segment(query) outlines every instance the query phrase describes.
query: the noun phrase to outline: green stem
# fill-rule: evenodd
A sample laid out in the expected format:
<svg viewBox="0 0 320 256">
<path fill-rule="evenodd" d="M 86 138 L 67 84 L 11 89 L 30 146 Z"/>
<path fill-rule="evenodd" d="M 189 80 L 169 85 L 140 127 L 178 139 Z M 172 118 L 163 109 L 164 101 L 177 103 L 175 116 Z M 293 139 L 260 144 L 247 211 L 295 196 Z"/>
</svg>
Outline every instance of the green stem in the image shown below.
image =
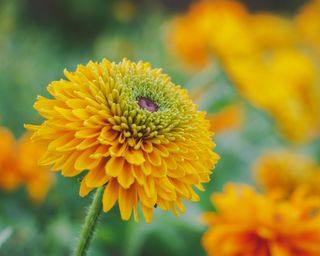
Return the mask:
<svg viewBox="0 0 320 256">
<path fill-rule="evenodd" d="M 96 227 L 98 220 L 100 214 L 102 209 L 102 197 L 104 189 L 104 187 L 99 187 L 101 188 L 98 188 L 95 194 L 86 217 L 85 222 L 82 228 L 81 234 L 76 249 L 74 253 L 74 256 L 85 256 L 90 243 L 93 237 L 94 231 Z"/>
</svg>

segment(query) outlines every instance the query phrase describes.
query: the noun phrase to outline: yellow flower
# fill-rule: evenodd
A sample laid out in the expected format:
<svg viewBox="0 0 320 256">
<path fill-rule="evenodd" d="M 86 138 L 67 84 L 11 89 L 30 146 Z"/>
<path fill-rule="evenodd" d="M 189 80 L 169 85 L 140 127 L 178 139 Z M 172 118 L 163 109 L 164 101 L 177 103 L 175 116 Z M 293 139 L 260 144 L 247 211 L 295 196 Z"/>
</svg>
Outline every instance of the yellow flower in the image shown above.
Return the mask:
<svg viewBox="0 0 320 256">
<path fill-rule="evenodd" d="M 100 63 L 89 62 L 86 66 L 80 65 L 74 73 L 64 72 L 68 80 L 54 81 L 47 88 L 53 99 L 49 99 L 39 96 L 34 106 L 47 120 L 40 125 L 27 125 L 29 129 L 34 131 L 33 139 L 48 145 L 47 151 L 40 164 L 53 165 L 52 169 L 56 171 L 60 170 L 64 176 L 74 176 L 87 170 L 80 187 L 80 195 L 84 196 L 94 189 L 106 185 L 103 197 L 103 209 L 106 213 L 118 202 L 122 220 L 128 220 L 134 210 L 134 218 L 138 222 L 138 204 L 141 204 L 143 214 L 148 223 L 152 220 L 154 207 L 158 206 L 165 210 L 171 210 L 177 214 L 179 210 L 184 211 L 182 199 L 196 201 L 200 199 L 193 189 L 203 190 L 202 183 L 209 181 L 211 172 L 219 157 L 213 152 L 214 144 L 211 140 L 210 124 L 205 118 L 205 112 L 197 112 L 197 107 L 189 98 L 186 91 L 173 84 L 168 76 L 162 73 L 160 69 L 152 69 L 148 63 L 134 63 L 125 59 L 117 64 L 104 60 Z"/>
<path fill-rule="evenodd" d="M 320 93 L 317 85 L 316 68 L 315 64 L 306 56 L 295 49 L 277 49 L 267 55 L 263 54 L 248 57 L 240 60 L 236 59 L 229 59 L 226 63 L 225 67 L 231 79 L 232 79 L 242 95 L 253 104 L 269 113 L 273 117 L 283 133 L 287 138 L 295 142 L 306 142 L 319 136 L 320 120 Z"/>
<path fill-rule="evenodd" d="M 0 182 L 0 187 L 6 190 L 13 190 L 19 185 L 20 181 L 20 175 L 18 174 L 16 161 L 15 152 L 16 148 L 15 141 L 13 134 L 6 128 L 0 127 L 0 177 L 1 175 Z"/>
<path fill-rule="evenodd" d="M 304 190 L 297 190 L 289 200 L 277 200 L 267 196 L 259 194 L 248 186 L 237 187 L 234 185 L 228 185 L 223 193 L 213 194 L 212 201 L 217 210 L 217 213 L 207 213 L 204 217 L 205 222 L 210 226 L 208 230 L 203 237 L 203 244 L 208 255 L 231 256 L 238 256 L 242 255 L 249 256 L 315 256 L 320 255 L 320 223 L 319 198 L 304 197 Z"/>
<path fill-rule="evenodd" d="M 308 188 L 310 194 L 320 196 L 320 190 L 319 186 L 320 178 L 320 168 L 314 159 L 307 156 L 288 151 L 281 151 L 277 152 L 272 152 L 262 155 L 258 160 L 253 170 L 254 172 L 255 179 L 260 186 L 268 193 L 274 193 L 283 196 L 288 196 L 296 189 L 301 186 Z"/>
<path fill-rule="evenodd" d="M 18 141 L 17 150 L 17 164 L 21 181 L 26 187 L 29 195 L 32 200 L 37 203 L 42 202 L 46 195 L 48 191 L 53 184 L 54 178 L 53 174 L 50 172 L 48 168 L 39 166 L 37 161 L 45 154 L 45 149 L 42 145 L 34 143 L 30 140 L 30 134 L 26 134 Z"/>
<path fill-rule="evenodd" d="M 308 43 L 316 49 L 320 54 L 320 21 L 319 17 L 320 9 L 320 1 L 318 0 L 311 0 L 304 6 L 302 8 L 299 12 L 295 19 L 298 29 L 299 34 L 302 40 Z"/>
</svg>

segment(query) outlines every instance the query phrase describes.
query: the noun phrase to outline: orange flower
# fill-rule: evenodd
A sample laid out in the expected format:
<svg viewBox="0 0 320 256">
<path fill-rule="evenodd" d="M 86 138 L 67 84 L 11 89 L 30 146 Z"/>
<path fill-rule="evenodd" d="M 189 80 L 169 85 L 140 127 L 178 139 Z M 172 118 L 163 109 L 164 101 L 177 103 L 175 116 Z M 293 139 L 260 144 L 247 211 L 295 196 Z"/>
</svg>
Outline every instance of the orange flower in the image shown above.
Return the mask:
<svg viewBox="0 0 320 256">
<path fill-rule="evenodd" d="M 42 146 L 34 144 L 30 141 L 30 136 L 28 133 L 22 137 L 18 143 L 16 141 L 12 133 L 7 129 L 0 127 L 0 177 L 1 175 L 0 183 L 0 187 L 10 191 L 15 189 L 20 185 L 25 185 L 32 200 L 37 203 L 43 200 L 53 181 L 53 177 L 47 168 L 39 167 L 38 162 L 39 158 L 43 155 L 44 151 Z"/>
<path fill-rule="evenodd" d="M 293 255 L 298 256 L 316 256 L 320 255 L 320 225 L 319 198 L 305 197 L 303 189 L 296 191 L 288 201 L 284 200 L 277 200 L 267 196 L 259 194 L 248 186 L 237 187 L 234 185 L 228 185 L 223 193 L 217 193 L 213 195 L 212 201 L 217 210 L 217 213 L 208 213 L 204 215 L 204 220 L 210 227 L 203 237 L 203 244 L 208 255 L 231 256 L 289 256 Z"/>
</svg>

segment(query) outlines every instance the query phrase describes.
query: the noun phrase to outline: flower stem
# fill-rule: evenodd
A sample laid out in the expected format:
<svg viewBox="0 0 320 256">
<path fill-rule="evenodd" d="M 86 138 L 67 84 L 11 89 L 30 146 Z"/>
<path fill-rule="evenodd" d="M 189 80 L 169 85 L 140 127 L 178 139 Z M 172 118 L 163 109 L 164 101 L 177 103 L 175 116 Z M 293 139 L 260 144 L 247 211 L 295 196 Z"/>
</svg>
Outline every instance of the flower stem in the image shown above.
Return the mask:
<svg viewBox="0 0 320 256">
<path fill-rule="evenodd" d="M 85 256 L 90 243 L 93 237 L 94 231 L 96 227 L 98 220 L 100 214 L 102 209 L 102 197 L 104 189 L 104 187 L 99 187 L 101 188 L 98 188 L 94 196 L 94 197 L 87 214 L 84 225 L 83 225 L 79 240 L 76 249 L 74 253 L 74 256 Z"/>
</svg>

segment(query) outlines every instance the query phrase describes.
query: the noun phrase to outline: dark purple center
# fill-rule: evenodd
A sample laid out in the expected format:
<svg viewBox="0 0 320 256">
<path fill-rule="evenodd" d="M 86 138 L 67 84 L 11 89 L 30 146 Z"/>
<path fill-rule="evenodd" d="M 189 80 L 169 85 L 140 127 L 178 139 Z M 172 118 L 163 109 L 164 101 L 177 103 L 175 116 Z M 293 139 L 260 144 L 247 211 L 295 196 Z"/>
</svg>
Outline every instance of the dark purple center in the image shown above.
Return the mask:
<svg viewBox="0 0 320 256">
<path fill-rule="evenodd" d="M 138 105 L 139 105 L 141 109 L 145 109 L 152 113 L 157 111 L 158 110 L 158 106 L 152 101 L 147 98 L 143 97 L 138 97 L 137 100 L 138 101 Z"/>
</svg>

